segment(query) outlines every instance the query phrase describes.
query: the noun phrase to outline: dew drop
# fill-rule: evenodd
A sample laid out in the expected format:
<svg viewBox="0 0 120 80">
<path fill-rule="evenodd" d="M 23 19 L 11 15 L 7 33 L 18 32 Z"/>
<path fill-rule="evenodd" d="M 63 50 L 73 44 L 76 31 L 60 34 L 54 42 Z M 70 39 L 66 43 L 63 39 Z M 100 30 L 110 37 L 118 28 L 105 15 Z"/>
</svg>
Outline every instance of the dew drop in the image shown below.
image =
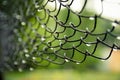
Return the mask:
<svg viewBox="0 0 120 80">
<path fill-rule="evenodd" d="M 25 64 L 26 62 L 26 60 L 22 60 L 22 63 Z"/>
<path fill-rule="evenodd" d="M 86 44 L 86 46 L 90 47 L 92 45 L 90 44 Z"/>
<path fill-rule="evenodd" d="M 54 53 L 56 53 L 56 50 L 54 50 Z"/>
<path fill-rule="evenodd" d="M 29 54 L 25 54 L 25 58 L 26 56 L 27 58 L 31 56 Z"/>
<path fill-rule="evenodd" d="M 23 50 L 25 51 L 23 52 L 28 53 L 28 50 L 26 49 Z"/>
<path fill-rule="evenodd" d="M 36 11 L 40 12 L 43 11 L 39 9 Z"/>
<path fill-rule="evenodd" d="M 71 23 L 73 22 L 69 22 L 69 25 L 73 24 Z"/>
<path fill-rule="evenodd" d="M 76 64 L 80 64 L 78 61 Z"/>
<path fill-rule="evenodd" d="M 14 33 L 17 33 L 19 31 L 16 29 L 14 29 Z"/>
<path fill-rule="evenodd" d="M 22 42 L 22 38 L 19 37 L 18 40 L 20 42 Z"/>
<path fill-rule="evenodd" d="M 2 6 L 3 4 L 4 6 L 8 4 L 8 2 L 9 1 L 5 0 L 2 2 Z"/>
<path fill-rule="evenodd" d="M 64 56 L 66 56 L 66 53 L 64 53 Z"/>
<path fill-rule="evenodd" d="M 27 24 L 25 22 L 21 22 L 21 25 L 24 26 Z"/>
<path fill-rule="evenodd" d="M 102 59 L 101 61 L 103 61 L 103 62 L 107 60 Z"/>
<path fill-rule="evenodd" d="M 86 30 L 89 31 L 89 29 L 90 28 L 86 27 Z"/>
<path fill-rule="evenodd" d="M 67 62 L 69 62 L 69 60 L 67 59 L 64 60 Z"/>
<path fill-rule="evenodd" d="M 35 33 L 36 32 L 33 28 L 32 32 Z"/>
<path fill-rule="evenodd" d="M 40 7 L 36 2 L 35 7 L 35 8 L 39 8 Z"/>
<path fill-rule="evenodd" d="M 34 50 L 37 50 L 37 47 L 34 47 Z"/>
<path fill-rule="evenodd" d="M 16 61 L 15 60 L 14 65 L 18 65 L 18 62 Z"/>
<path fill-rule="evenodd" d="M 33 71 L 35 69 L 31 67 L 30 66 L 30 71 Z"/>
<path fill-rule="evenodd" d="M 89 20 L 94 20 L 96 18 L 92 17 L 89 17 Z"/>
<path fill-rule="evenodd" d="M 37 57 L 32 57 L 33 60 L 37 59 L 35 58 Z"/>
<path fill-rule="evenodd" d="M 117 39 L 120 40 L 120 36 L 118 36 Z"/>
<path fill-rule="evenodd" d="M 61 42 L 61 40 L 58 41 Z"/>
<path fill-rule="evenodd" d="M 43 37 L 41 37 L 41 41 L 45 41 L 45 38 Z"/>
<path fill-rule="evenodd" d="M 74 49 L 75 47 L 75 45 L 73 44 Z"/>
<path fill-rule="evenodd" d="M 118 51 L 118 49 L 116 48 L 114 48 L 113 51 Z"/>
<path fill-rule="evenodd" d="M 18 69 L 19 72 L 23 72 L 23 69 L 21 68 Z"/>
<path fill-rule="evenodd" d="M 14 16 L 16 17 L 16 19 L 20 20 L 21 18 L 21 16 L 19 15 Z"/>
<path fill-rule="evenodd" d="M 60 42 L 59 44 L 61 47 L 62 43 L 62 42 Z"/>
<path fill-rule="evenodd" d="M 41 28 L 45 28 L 45 25 L 43 24 L 42 23 Z"/>
<path fill-rule="evenodd" d="M 67 36 L 65 34 L 64 36 L 65 40 Z"/>
<path fill-rule="evenodd" d="M 55 48 L 50 48 L 52 50 Z"/>
<path fill-rule="evenodd" d="M 112 26 L 116 27 L 118 24 L 114 22 L 113 21 Z"/>
</svg>

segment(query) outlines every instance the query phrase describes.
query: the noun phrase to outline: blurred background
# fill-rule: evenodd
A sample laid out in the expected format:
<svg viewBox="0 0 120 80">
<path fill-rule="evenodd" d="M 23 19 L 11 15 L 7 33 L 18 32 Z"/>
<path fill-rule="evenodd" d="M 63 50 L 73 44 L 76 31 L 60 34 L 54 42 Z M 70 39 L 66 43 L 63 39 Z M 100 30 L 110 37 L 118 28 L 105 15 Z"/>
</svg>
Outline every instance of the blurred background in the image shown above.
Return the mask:
<svg viewBox="0 0 120 80">
<path fill-rule="evenodd" d="M 84 63 L 80 64 L 68 62 L 63 65 L 58 65 L 52 64 L 46 67 L 37 67 L 36 69 L 32 68 L 30 68 L 30 71 L 20 69 L 17 71 L 7 71 L 3 73 L 4 80 L 120 80 L 120 50 L 115 50 L 109 59 L 105 61 L 101 61 L 93 58 L 91 57 L 87 57 L 86 61 Z M 103 3 L 103 14 L 101 15 L 102 17 L 112 21 L 116 20 L 120 20 L 120 14 L 119 16 L 120 11 L 118 11 L 118 9 L 120 6 L 119 4 L 118 6 L 119 0 L 113 0 L 115 1 L 109 0 L 105 0 Z M 101 7 L 101 3 L 100 0 L 89 0 L 86 9 L 82 14 L 85 15 L 89 15 L 100 14 L 101 10 L 102 11 Z M 100 19 L 98 25 L 97 32 L 104 32 L 108 27 L 114 25 L 110 22 L 105 22 L 104 20 Z M 74 0 L 74 2 L 71 8 L 74 12 L 81 10 L 82 4 L 85 1 L 83 0 Z M 96 51 L 97 55 L 104 56 L 106 56 L 108 52 L 107 48 L 101 47 L 100 45 L 99 50 Z M 61 15 L 59 15 L 59 19 L 64 20 L 65 16 L 64 14 L 67 14 L 66 9 L 63 7 L 61 10 Z M 94 22 L 90 21 L 82 19 L 83 23 L 81 24 L 86 26 L 89 28 L 93 23 Z M 78 22 L 77 19 L 74 14 L 71 14 L 70 17 L 70 21 L 71 21 L 75 24 Z M 54 7 L 53 3 L 49 3 L 47 7 L 45 8 L 54 8 Z M 110 38 L 106 40 L 110 42 L 116 41 L 111 38 Z M 6 0 L 5 1 L 1 2 L 1 3 L 5 5 L 7 4 Z M 2 9 L 6 9 L 4 7 L 0 6 L 1 8 L 0 12 L 2 12 Z M 51 21 L 49 25 L 50 26 L 54 24 L 55 23 Z M 42 16 L 44 15 L 41 11 L 41 15 L 38 16 Z M 71 32 L 67 31 L 66 34 L 68 34 Z M 89 40 L 92 40 L 91 36 L 90 38 L 89 36 Z M 83 51 L 85 49 L 84 45 L 83 47 Z M 2 19 L 4 17 L 0 17 L 2 21 Z M 31 22 L 33 21 L 34 23 L 34 20 L 30 20 Z M 3 15 L 6 15 L 4 12 Z M 85 28 L 80 28 L 83 29 Z M 102 25 L 102 29 L 101 27 Z M 118 32 L 117 30 L 116 32 Z M 57 42 L 56 44 L 58 44 Z M 67 46 L 69 46 L 68 44 Z M 2 23 L 1 24 L 2 26 Z"/>
</svg>

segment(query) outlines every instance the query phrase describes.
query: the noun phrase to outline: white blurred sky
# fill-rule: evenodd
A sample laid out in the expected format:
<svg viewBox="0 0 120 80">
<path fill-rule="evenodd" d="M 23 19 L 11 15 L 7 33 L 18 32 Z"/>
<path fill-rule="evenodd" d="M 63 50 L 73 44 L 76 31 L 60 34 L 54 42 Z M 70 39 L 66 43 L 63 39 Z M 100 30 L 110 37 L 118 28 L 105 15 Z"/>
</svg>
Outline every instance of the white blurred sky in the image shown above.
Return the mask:
<svg viewBox="0 0 120 80">
<path fill-rule="evenodd" d="M 102 17 L 112 20 L 118 20 L 119 22 L 120 18 L 120 0 L 104 0 L 103 3 L 103 12 Z M 87 5 L 87 9 L 91 11 L 95 11 L 95 14 L 100 14 L 100 13 L 102 10 L 101 4 L 101 0 L 88 0 Z M 71 9 L 76 12 L 81 10 L 82 7 L 85 0 L 74 0 L 74 1 L 71 6 Z M 51 2 L 53 3 L 49 3 L 49 6 L 54 7 L 55 5 L 55 3 Z M 57 6 L 61 5 L 59 4 L 57 0 Z M 62 3 L 65 4 L 69 4 L 67 3 Z M 68 1 L 71 2 L 71 0 Z"/>
</svg>

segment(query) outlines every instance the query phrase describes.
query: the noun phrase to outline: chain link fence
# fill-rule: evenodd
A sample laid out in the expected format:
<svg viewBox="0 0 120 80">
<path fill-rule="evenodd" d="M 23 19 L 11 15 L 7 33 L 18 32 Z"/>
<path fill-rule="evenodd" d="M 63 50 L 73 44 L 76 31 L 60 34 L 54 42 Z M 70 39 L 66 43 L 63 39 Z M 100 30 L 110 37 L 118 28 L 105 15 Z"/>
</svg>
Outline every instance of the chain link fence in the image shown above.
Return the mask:
<svg viewBox="0 0 120 80">
<path fill-rule="evenodd" d="M 52 63 L 55 64 L 62 65 L 68 62 L 72 62 L 76 64 L 79 64 L 84 62 L 87 58 L 87 57 L 91 57 L 102 60 L 106 60 L 111 56 L 112 52 L 120 49 L 120 26 L 119 21 L 115 20 L 114 21 L 101 17 L 103 10 L 101 10 L 100 14 L 96 14 L 88 11 L 86 8 L 87 4 L 88 4 L 88 0 L 84 0 L 82 3 L 82 7 L 78 10 L 76 11 L 72 9 L 72 4 L 76 1 L 74 0 L 19 0 L 15 1 L 11 4 L 7 0 L 3 0 L 2 4 L 2 8 L 4 13 L 2 16 L 2 11 L 0 11 L 0 25 L 3 25 L 0 27 L 1 37 L 1 45 L 2 57 L 4 56 L 4 60 L 3 58 L 1 58 L 1 62 L 3 68 L 11 70 L 16 69 L 20 71 L 24 69 L 28 69 L 32 71 L 34 67 L 41 66 L 47 66 Z M 103 53 L 99 54 L 100 47 L 101 48 L 106 48 L 107 52 L 108 53 Z M 106 0 L 101 0 L 101 7 L 103 7 L 102 3 Z M 9 12 L 9 8 L 8 3 L 12 6 Z M 103 54 L 105 54 L 104 58 Z M 7 13 L 9 14 L 4 14 Z"/>
</svg>

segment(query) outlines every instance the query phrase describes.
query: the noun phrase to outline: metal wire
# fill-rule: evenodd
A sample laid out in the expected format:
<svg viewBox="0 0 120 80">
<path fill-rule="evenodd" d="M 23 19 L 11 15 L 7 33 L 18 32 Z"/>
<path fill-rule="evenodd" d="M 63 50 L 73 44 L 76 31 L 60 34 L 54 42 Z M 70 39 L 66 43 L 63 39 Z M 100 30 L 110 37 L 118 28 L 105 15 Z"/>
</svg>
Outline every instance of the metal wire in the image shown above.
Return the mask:
<svg viewBox="0 0 120 80">
<path fill-rule="evenodd" d="M 83 63 L 86 59 L 87 57 L 91 57 L 102 60 L 107 60 L 111 55 L 113 50 L 119 50 L 120 48 L 120 43 L 119 45 L 120 39 L 120 32 L 118 31 L 120 27 L 120 23 L 117 21 L 111 21 L 102 17 L 101 16 L 103 12 L 103 4 L 104 0 L 101 0 L 101 5 L 102 11 L 98 14 L 92 14 L 86 10 L 86 5 L 87 7 L 88 0 L 83 0 L 83 5 L 81 9 L 77 11 L 74 11 L 71 7 L 75 0 L 25 0 L 27 1 L 21 0 L 15 4 L 20 6 L 15 7 L 14 11 L 15 11 L 13 16 L 15 17 L 18 22 L 18 26 L 13 29 L 13 30 L 15 37 L 14 39 L 15 45 L 14 49 L 11 49 L 14 51 L 12 56 L 10 57 L 10 61 L 14 62 L 8 64 L 12 66 L 12 68 L 18 69 L 20 72 L 24 68 L 28 68 L 32 71 L 34 67 L 39 66 L 47 66 L 51 63 L 62 65 L 66 63 L 67 62 L 72 62 L 78 64 Z M 107 50 L 107 54 L 106 52 L 99 54 L 99 51 L 101 47 L 105 48 Z M 52 4 L 52 7 L 50 7 L 50 4 Z M 102 55 L 106 54 L 104 57 Z"/>
</svg>

